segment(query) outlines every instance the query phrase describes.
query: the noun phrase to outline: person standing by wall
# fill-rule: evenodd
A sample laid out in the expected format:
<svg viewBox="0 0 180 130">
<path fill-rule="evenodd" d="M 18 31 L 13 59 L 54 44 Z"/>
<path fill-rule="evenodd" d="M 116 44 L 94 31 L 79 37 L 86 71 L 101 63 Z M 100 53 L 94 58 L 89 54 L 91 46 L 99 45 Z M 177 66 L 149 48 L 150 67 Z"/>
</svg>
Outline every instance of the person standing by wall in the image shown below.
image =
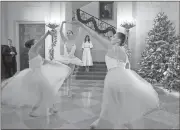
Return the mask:
<svg viewBox="0 0 180 130">
<path fill-rule="evenodd" d="M 8 39 L 8 46 L 4 47 L 2 51 L 2 55 L 4 58 L 4 63 L 6 72 L 8 75 L 8 77 L 11 77 L 16 73 L 17 69 L 16 56 L 17 54 L 16 49 L 13 45 L 12 47 L 12 40 L 10 39 Z"/>
<path fill-rule="evenodd" d="M 83 53 L 82 58 L 83 64 L 86 68 L 86 71 L 89 72 L 89 66 L 93 66 L 93 62 L 91 52 L 92 47 L 93 49 L 93 45 L 90 39 L 89 35 L 86 35 L 86 36 L 82 45 Z"/>
</svg>

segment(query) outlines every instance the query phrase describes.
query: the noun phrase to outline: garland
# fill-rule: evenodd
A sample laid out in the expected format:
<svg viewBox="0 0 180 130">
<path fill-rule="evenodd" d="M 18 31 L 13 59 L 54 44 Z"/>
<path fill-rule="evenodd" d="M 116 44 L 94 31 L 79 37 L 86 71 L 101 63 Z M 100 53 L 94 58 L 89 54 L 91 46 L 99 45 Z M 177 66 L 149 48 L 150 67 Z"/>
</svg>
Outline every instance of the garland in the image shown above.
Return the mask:
<svg viewBox="0 0 180 130">
<path fill-rule="evenodd" d="M 97 23 L 94 17 L 92 17 L 86 20 L 81 19 L 80 13 L 80 9 L 77 9 L 77 19 L 81 22 L 85 24 L 90 23 L 88 22 L 92 22 L 94 25 L 95 31 L 99 33 L 106 33 L 110 31 L 114 32 L 112 33 L 115 34 L 116 34 L 116 30 L 112 27 L 109 27 L 104 30 L 99 29 L 97 25 Z"/>
<path fill-rule="evenodd" d="M 50 23 L 45 25 L 50 28 L 52 32 L 53 30 L 54 34 L 52 37 L 52 41 L 51 48 L 49 50 L 49 59 L 52 60 L 54 59 L 54 47 L 56 46 L 57 42 L 57 30 L 56 29 L 59 25 L 55 23 Z"/>
<path fill-rule="evenodd" d="M 53 29 L 53 30 L 55 33 L 55 35 L 53 35 L 52 40 L 51 48 L 49 50 L 49 59 L 52 60 L 54 59 L 54 47 L 56 46 L 57 40 L 57 30 Z"/>
</svg>

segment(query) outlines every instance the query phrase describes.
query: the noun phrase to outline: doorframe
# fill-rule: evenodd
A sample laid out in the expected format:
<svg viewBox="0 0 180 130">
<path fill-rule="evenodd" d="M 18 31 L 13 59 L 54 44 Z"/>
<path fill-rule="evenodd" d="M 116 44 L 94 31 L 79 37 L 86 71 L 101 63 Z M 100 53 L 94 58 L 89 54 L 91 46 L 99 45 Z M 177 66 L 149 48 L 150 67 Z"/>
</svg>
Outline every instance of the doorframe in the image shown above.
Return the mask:
<svg viewBox="0 0 180 130">
<path fill-rule="evenodd" d="M 17 58 L 16 56 L 17 64 L 17 72 L 21 71 L 20 70 L 20 50 L 19 46 L 20 48 L 19 37 L 19 25 L 22 24 L 44 24 L 45 26 L 45 21 L 26 21 L 20 20 L 22 21 L 14 21 L 14 25 L 15 29 L 14 30 L 15 32 L 14 33 L 15 45 L 17 53 Z M 45 27 L 45 32 L 46 30 L 46 25 Z"/>
</svg>

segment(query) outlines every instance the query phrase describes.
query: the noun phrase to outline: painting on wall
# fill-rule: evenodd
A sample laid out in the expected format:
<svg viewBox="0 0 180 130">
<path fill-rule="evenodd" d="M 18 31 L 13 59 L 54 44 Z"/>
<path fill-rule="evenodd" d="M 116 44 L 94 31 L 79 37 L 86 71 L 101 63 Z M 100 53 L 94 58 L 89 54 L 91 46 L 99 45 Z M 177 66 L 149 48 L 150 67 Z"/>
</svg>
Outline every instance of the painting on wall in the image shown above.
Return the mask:
<svg viewBox="0 0 180 130">
<path fill-rule="evenodd" d="M 100 1 L 99 3 L 99 7 L 100 11 L 99 9 L 100 19 L 112 20 L 113 18 L 113 3 L 115 2 L 107 1 L 102 2 L 104 1 Z"/>
</svg>

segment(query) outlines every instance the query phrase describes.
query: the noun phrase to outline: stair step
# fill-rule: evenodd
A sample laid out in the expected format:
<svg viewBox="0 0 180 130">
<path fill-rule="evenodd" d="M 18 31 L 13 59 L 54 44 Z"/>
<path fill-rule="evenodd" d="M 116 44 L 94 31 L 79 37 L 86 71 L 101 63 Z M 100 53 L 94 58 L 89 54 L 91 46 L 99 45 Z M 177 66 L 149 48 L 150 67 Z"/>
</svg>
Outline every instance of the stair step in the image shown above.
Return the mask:
<svg viewBox="0 0 180 130">
<path fill-rule="evenodd" d="M 90 66 L 89 68 L 107 68 L 106 65 L 92 65 L 94 66 Z M 83 69 L 87 68 L 83 66 L 79 66 L 75 68 L 85 68 Z"/>
<path fill-rule="evenodd" d="M 106 69 L 106 65 L 104 64 L 95 64 L 92 66 L 90 67 L 105 67 Z"/>
<path fill-rule="evenodd" d="M 82 75 L 75 75 L 77 76 L 72 76 L 72 79 L 81 80 L 104 80 L 105 78 L 105 76 L 96 76 Z"/>
<path fill-rule="evenodd" d="M 98 71 L 107 72 L 107 68 L 89 68 L 89 71 L 92 72 Z M 85 70 L 85 68 L 75 68 L 75 72 L 76 71 L 84 72 Z"/>
<path fill-rule="evenodd" d="M 94 64 L 105 64 L 105 62 L 99 62 L 95 61 L 95 62 L 92 63 Z"/>
<path fill-rule="evenodd" d="M 83 71 L 85 72 L 78 72 L 80 71 L 72 73 L 75 75 L 106 75 L 106 72 L 89 72 Z"/>
<path fill-rule="evenodd" d="M 94 73 L 96 74 L 92 73 L 80 73 L 76 72 L 78 73 L 73 73 L 73 75 L 80 76 L 80 75 L 83 76 L 89 75 L 90 76 L 105 76 L 107 74 L 105 73 Z"/>
</svg>

